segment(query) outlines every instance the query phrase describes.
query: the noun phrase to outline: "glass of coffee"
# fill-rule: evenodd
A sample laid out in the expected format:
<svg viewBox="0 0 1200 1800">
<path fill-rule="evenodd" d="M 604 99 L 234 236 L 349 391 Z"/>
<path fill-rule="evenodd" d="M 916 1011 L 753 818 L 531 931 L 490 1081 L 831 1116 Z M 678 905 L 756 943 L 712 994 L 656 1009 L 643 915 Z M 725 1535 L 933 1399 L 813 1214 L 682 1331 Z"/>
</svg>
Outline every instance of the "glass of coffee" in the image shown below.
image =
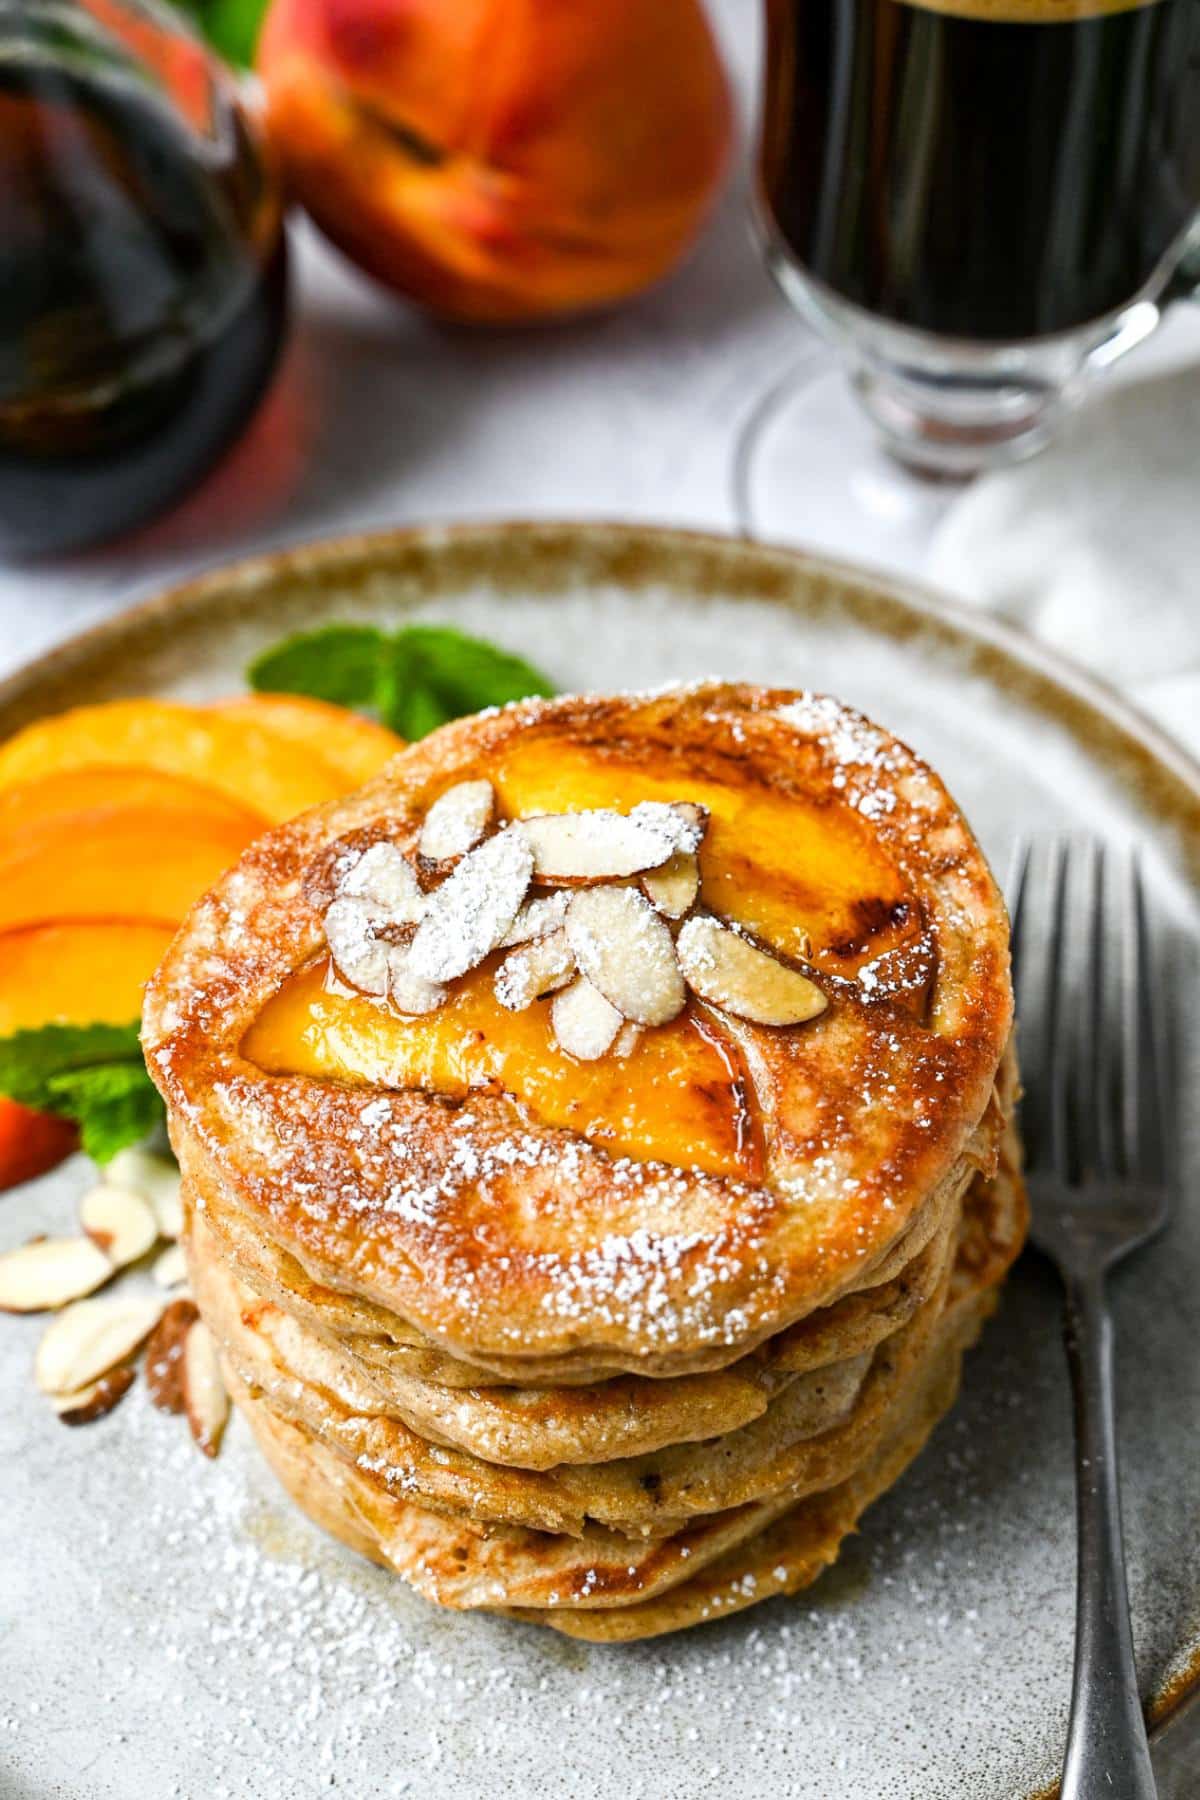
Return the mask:
<svg viewBox="0 0 1200 1800">
<path fill-rule="evenodd" d="M 840 350 L 862 403 L 886 447 L 911 467 L 959 477 L 1024 456 L 1041 447 L 1096 373 L 1153 328 L 1200 246 L 1200 0 L 766 0 L 765 98 L 758 177 L 758 211 L 770 267 L 785 295 Z"/>
</svg>

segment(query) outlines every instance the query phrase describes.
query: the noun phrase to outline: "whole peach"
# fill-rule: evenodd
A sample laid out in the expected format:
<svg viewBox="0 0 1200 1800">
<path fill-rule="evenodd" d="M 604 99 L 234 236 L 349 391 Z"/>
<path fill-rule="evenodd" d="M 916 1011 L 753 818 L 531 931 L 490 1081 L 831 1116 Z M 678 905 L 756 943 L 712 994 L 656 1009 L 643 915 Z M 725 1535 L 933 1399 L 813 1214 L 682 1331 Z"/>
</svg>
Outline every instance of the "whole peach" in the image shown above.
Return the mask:
<svg viewBox="0 0 1200 1800">
<path fill-rule="evenodd" d="M 266 89 L 269 126 L 296 195 L 335 245 L 376 277 L 440 315 L 471 321 L 528 321 L 604 305 L 639 291 L 671 268 L 696 235 L 720 184 L 731 136 L 731 105 L 726 79 L 700 0 L 273 0 L 260 42 L 257 64 Z"/>
</svg>

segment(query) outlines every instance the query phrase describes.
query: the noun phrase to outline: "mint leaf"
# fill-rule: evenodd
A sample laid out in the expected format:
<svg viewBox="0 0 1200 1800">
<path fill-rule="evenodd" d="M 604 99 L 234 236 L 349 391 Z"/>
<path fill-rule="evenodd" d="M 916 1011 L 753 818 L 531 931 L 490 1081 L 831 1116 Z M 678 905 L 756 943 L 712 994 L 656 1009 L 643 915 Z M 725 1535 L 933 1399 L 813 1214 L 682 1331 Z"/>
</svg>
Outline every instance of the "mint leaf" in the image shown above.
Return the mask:
<svg viewBox="0 0 1200 1800">
<path fill-rule="evenodd" d="M 425 686 L 439 701 L 448 719 L 534 695 L 551 696 L 556 689 L 540 671 L 522 657 L 448 627 L 414 626 L 399 635 L 399 643 L 409 649 Z"/>
<path fill-rule="evenodd" d="M 411 741 L 424 737 L 456 715 L 453 711 L 447 711 L 443 703 L 431 689 L 414 681 L 401 685 L 393 703 L 385 717 L 385 722 L 402 737 Z"/>
<path fill-rule="evenodd" d="M 162 1104 L 142 1061 L 137 1022 L 125 1025 L 97 1024 L 78 1026 L 54 1024 L 0 1038 L 0 1093 L 26 1106 L 74 1120 L 79 1126 L 83 1148 L 99 1162 L 108 1161 L 121 1147 L 144 1139 L 163 1117 Z"/>
<path fill-rule="evenodd" d="M 391 639 L 383 632 L 370 627 L 334 626 L 289 638 L 256 658 L 246 673 L 250 686 L 258 691 L 295 693 L 337 704 L 353 710 L 383 715 L 392 700 L 391 669 Z"/>
<path fill-rule="evenodd" d="M 163 1119 L 162 1101 L 141 1062 L 99 1064 L 70 1070 L 50 1078 L 51 1109 L 74 1120 L 79 1125 L 81 1148 L 98 1163 L 107 1163 L 121 1148 L 143 1141 Z"/>
<path fill-rule="evenodd" d="M 96 1064 L 121 1061 L 141 1061 L 137 1022 L 126 1025 L 94 1024 L 83 1026 L 52 1024 L 35 1029 L 22 1030 L 0 1040 L 0 1093 L 34 1109 L 51 1110 L 49 1081 L 67 1071 Z"/>
<path fill-rule="evenodd" d="M 268 0 L 175 0 L 175 4 L 192 18 L 215 49 L 227 60 L 237 66 L 248 67 L 252 61 Z"/>
<path fill-rule="evenodd" d="M 409 740 L 420 738 L 453 718 L 533 695 L 551 695 L 555 690 L 545 675 L 522 657 L 451 628 L 420 625 L 390 634 L 365 626 L 333 626 L 289 639 L 255 659 L 247 672 L 250 685 L 258 691 L 298 693 L 371 714 Z"/>
</svg>

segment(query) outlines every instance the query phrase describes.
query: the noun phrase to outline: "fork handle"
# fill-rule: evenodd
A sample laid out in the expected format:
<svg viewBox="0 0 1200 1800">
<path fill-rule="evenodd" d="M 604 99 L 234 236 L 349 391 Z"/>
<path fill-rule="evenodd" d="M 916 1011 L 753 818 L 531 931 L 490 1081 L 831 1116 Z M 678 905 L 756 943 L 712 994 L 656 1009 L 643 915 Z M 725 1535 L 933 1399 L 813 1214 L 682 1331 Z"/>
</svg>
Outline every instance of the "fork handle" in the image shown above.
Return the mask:
<svg viewBox="0 0 1200 1800">
<path fill-rule="evenodd" d="M 1091 1800 L 1111 1795 L 1113 1800 L 1156 1800 L 1157 1792 L 1137 1684 L 1126 1580 L 1120 1505 L 1114 1393 L 1114 1335 L 1102 1267 L 1066 1281 L 1065 1340 L 1074 1393 L 1077 1499 L 1077 1594 L 1074 1680 L 1060 1800 Z"/>
</svg>

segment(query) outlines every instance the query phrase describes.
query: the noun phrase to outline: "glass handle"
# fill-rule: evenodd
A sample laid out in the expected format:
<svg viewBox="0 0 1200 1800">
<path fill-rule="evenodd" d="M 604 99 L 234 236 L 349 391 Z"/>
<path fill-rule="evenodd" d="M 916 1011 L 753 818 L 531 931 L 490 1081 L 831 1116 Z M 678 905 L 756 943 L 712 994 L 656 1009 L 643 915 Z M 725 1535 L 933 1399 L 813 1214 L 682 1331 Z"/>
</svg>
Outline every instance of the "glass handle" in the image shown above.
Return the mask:
<svg viewBox="0 0 1200 1800">
<path fill-rule="evenodd" d="M 1199 220 L 1189 239 L 1183 254 L 1168 284 L 1164 297 L 1164 304 L 1183 299 L 1200 300 L 1200 222 Z"/>
</svg>

